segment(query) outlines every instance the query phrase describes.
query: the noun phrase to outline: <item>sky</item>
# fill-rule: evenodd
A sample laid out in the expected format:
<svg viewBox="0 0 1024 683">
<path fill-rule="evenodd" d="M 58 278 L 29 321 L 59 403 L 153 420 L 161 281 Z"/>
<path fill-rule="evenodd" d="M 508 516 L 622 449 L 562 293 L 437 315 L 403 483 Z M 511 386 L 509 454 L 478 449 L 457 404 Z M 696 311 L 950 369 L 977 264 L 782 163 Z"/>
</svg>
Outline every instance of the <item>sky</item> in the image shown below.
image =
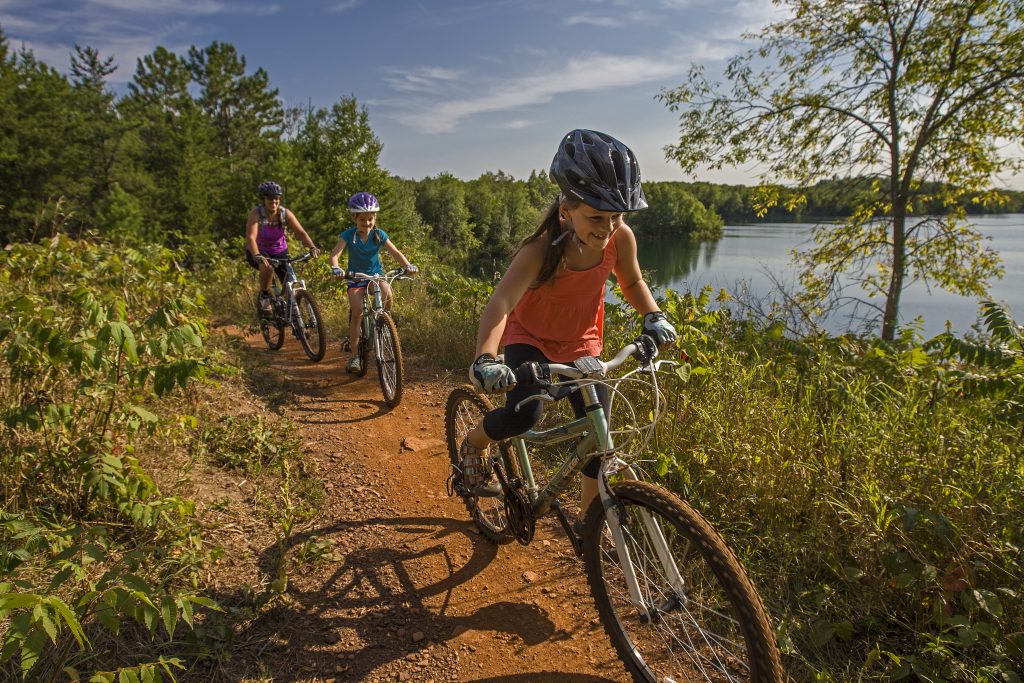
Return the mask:
<svg viewBox="0 0 1024 683">
<path fill-rule="evenodd" d="M 215 41 L 230 43 L 246 58 L 249 73 L 261 66 L 287 106 L 329 107 L 341 98 L 353 96 L 368 111 L 370 126 L 384 145 L 379 164 L 398 176 L 417 179 L 447 171 L 465 180 L 499 169 L 520 179 L 547 168 L 561 135 L 576 127 L 609 132 L 635 150 L 644 179 L 756 183 L 750 168 L 685 177 L 678 166 L 665 160 L 664 146 L 677 142 L 677 116 L 655 98 L 659 92 L 682 84 L 692 63 L 705 64 L 712 73 L 743 48 L 742 31 L 759 29 L 778 13 L 769 0 L 302 0 L 0 0 L 0 26 L 14 48 L 25 46 L 46 63 L 66 74 L 74 45 L 91 46 L 120 66 L 110 78 L 111 87 L 122 92 L 135 71 L 136 60 L 162 46 L 183 56 L 190 46 L 204 47 Z"/>
</svg>

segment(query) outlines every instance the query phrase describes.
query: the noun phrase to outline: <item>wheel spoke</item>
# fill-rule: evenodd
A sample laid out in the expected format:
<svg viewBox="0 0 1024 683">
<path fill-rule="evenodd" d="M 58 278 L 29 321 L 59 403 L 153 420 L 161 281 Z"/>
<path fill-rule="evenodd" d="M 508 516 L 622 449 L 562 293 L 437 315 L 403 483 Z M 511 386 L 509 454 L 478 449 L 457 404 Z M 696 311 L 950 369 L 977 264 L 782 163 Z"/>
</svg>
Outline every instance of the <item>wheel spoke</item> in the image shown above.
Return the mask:
<svg viewBox="0 0 1024 683">
<path fill-rule="evenodd" d="M 585 559 L 597 605 L 614 644 L 632 669 L 653 680 L 753 683 L 781 680 L 781 670 L 772 632 L 759 598 L 723 541 L 692 508 L 649 483 L 628 482 L 613 485 L 621 505 L 620 522 L 626 553 L 615 547 L 599 504 L 594 509 L 584 546 Z M 643 604 L 634 605 L 620 561 L 620 554 L 627 558 Z M 674 567 L 667 571 L 657 550 L 662 536 Z"/>
</svg>

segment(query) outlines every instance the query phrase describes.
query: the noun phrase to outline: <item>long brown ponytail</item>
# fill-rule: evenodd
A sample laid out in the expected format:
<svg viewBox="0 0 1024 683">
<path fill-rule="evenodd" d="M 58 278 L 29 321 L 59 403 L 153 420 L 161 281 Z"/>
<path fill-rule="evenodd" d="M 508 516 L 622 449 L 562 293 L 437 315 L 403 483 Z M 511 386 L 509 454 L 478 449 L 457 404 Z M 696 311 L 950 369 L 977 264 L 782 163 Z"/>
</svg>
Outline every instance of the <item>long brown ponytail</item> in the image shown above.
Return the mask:
<svg viewBox="0 0 1024 683">
<path fill-rule="evenodd" d="M 565 249 L 571 240 L 565 239 L 563 235 L 563 230 L 559 216 L 562 203 L 569 209 L 575 209 L 581 202 L 566 198 L 560 198 L 552 203 L 545 212 L 535 232 L 521 241 L 515 253 L 519 252 L 524 246 L 538 240 L 544 240 L 547 245 L 542 265 L 535 282 L 530 285 L 530 289 L 535 289 L 553 280 L 556 272 L 564 257 Z"/>
</svg>

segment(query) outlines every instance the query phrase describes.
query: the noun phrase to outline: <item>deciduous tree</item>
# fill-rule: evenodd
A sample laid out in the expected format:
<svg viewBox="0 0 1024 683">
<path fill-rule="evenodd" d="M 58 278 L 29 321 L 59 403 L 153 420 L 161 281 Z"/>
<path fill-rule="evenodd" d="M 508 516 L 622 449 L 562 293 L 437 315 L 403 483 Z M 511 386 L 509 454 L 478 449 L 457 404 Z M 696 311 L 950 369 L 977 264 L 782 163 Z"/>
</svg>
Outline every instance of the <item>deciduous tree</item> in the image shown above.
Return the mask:
<svg viewBox="0 0 1024 683">
<path fill-rule="evenodd" d="M 815 246 L 801 254 L 805 291 L 817 302 L 833 292 L 844 272 L 873 296 L 885 297 L 884 305 L 878 307 L 883 339 L 892 339 L 898 323 L 901 292 L 919 279 L 961 294 L 983 295 L 989 278 L 1001 274 L 997 255 L 987 248 L 981 235 L 964 221 L 964 203 L 999 201 L 991 191 L 994 176 L 1021 169 L 1021 159 L 1007 150 L 1006 141 L 1018 142 L 1024 134 L 1024 5 L 1017 0 L 775 0 L 786 16 L 751 36 L 759 46 L 730 60 L 725 71 L 728 87 L 708 80 L 701 66 L 694 67 L 686 84 L 661 94 L 663 101 L 680 115 L 680 140 L 665 149 L 687 172 L 704 165 L 715 168 L 760 164 L 766 182 L 789 182 L 804 188 L 836 175 L 871 177 L 878 199 L 860 204 L 852 217 L 842 225 L 818 228 Z M 949 208 L 947 215 L 922 219 L 911 217 L 915 207 L 936 199 Z"/>
</svg>

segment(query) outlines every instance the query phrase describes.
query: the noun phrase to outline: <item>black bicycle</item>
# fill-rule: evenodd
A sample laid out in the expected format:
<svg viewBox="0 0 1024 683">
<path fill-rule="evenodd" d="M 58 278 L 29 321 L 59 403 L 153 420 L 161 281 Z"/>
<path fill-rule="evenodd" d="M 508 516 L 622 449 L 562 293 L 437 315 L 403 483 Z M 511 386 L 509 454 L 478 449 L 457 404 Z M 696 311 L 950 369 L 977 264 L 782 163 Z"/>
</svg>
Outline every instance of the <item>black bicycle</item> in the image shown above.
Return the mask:
<svg viewBox="0 0 1024 683">
<path fill-rule="evenodd" d="M 286 277 L 279 287 L 277 274 L 272 281 L 272 311 L 266 312 L 257 304 L 257 319 L 263 337 L 270 350 L 279 350 L 283 344 L 285 327 L 289 326 L 305 352 L 312 361 L 317 362 L 324 357 L 326 350 L 326 331 L 318 303 L 312 293 L 306 289 L 305 281 L 298 279 L 292 264 L 304 262 L 314 258 L 310 251 L 301 256 L 292 258 L 276 258 L 264 257 L 271 266 L 283 266 Z"/>
</svg>

